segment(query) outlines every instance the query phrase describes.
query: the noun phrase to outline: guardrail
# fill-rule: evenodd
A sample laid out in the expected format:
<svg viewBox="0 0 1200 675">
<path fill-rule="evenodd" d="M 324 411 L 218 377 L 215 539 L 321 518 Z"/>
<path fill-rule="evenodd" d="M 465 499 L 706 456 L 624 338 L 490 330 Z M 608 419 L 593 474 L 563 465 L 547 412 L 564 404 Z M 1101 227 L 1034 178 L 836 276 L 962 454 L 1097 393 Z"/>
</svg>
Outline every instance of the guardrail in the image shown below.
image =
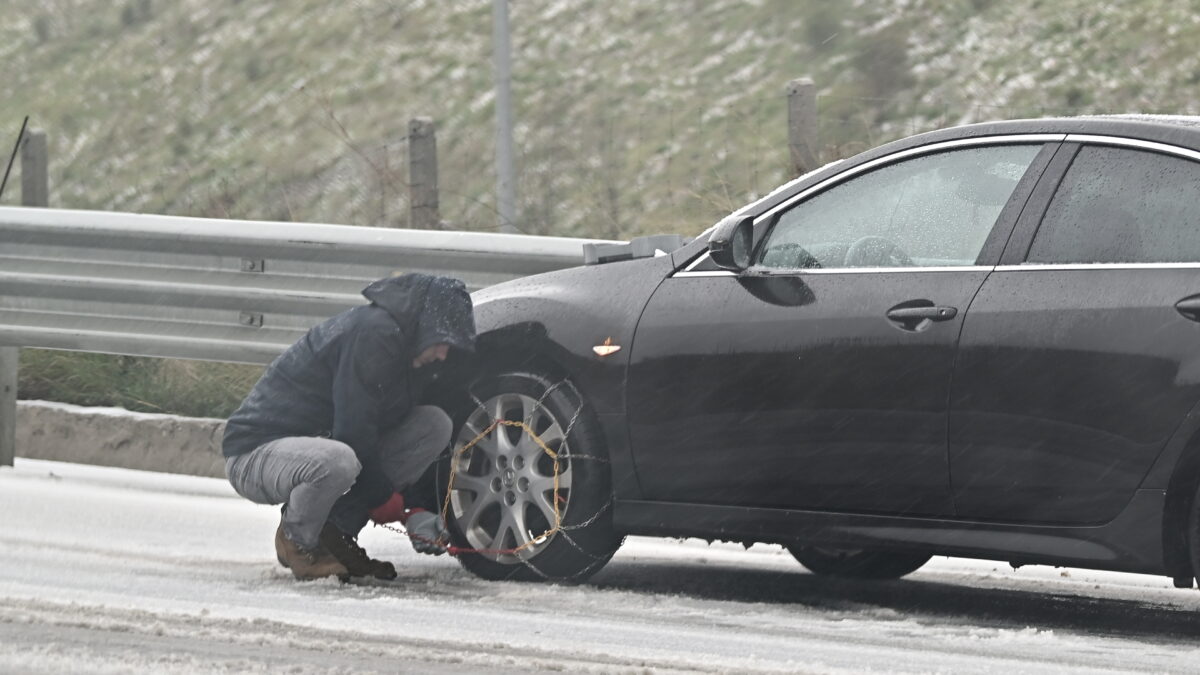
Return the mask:
<svg viewBox="0 0 1200 675">
<path fill-rule="evenodd" d="M 511 279 L 582 264 L 584 243 L 612 243 L 594 240 L 483 233 L 402 230 L 314 224 L 219 220 L 135 214 L 32 208 L 0 208 L 0 353 L 0 392 L 0 464 L 12 464 L 11 423 L 15 410 L 15 355 L 4 347 L 30 347 L 265 364 L 319 321 L 365 301 L 359 293 L 368 282 L 398 272 L 417 271 L 458 277 L 473 290 Z"/>
</svg>

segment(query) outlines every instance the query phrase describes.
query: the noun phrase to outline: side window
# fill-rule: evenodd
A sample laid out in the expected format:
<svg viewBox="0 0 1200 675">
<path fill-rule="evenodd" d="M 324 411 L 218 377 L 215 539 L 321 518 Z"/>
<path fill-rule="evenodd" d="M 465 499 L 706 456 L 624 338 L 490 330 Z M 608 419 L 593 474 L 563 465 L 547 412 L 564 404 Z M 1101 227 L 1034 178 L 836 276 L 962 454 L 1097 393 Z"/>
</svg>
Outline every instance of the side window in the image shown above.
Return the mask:
<svg viewBox="0 0 1200 675">
<path fill-rule="evenodd" d="M 758 253 L 759 266 L 784 269 L 929 266 L 973 266 L 995 222 L 1041 145 L 1005 145 L 954 150 L 923 156 L 888 165 L 826 190 L 781 214 Z"/>
<path fill-rule="evenodd" d="M 1026 261 L 1039 264 L 1068 263 L 1121 263 L 1200 262 L 1200 164 L 1186 159 L 1146 151 L 1086 145 L 1076 156 L 1050 204 L 1030 248 Z"/>
</svg>

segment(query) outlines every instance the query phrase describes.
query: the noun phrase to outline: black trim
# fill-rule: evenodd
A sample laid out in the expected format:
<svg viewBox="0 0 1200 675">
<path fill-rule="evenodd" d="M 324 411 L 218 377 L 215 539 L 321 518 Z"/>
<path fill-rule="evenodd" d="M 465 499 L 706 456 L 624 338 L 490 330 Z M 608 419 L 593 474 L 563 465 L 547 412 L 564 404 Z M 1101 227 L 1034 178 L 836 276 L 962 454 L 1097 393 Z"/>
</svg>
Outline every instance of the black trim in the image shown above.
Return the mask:
<svg viewBox="0 0 1200 675">
<path fill-rule="evenodd" d="M 1166 494 L 1165 490 L 1137 490 L 1128 506 L 1114 520 L 1099 526 L 1049 526 L 973 521 L 660 502 L 617 500 L 614 504 L 614 527 L 620 534 L 681 537 L 787 544 L 804 543 L 836 547 L 918 551 L 934 554 L 1007 561 L 1019 564 L 1044 564 L 1164 575 L 1162 524 Z"/>
<path fill-rule="evenodd" d="M 1025 261 L 1034 237 L 1043 217 L 1067 170 L 1073 161 L 1080 147 L 1079 143 L 1063 143 L 1043 173 L 1021 213 L 1014 230 L 1000 258 L 999 265 L 1019 265 Z"/>
<path fill-rule="evenodd" d="M 1043 144 L 1042 148 L 1030 163 L 998 217 L 975 262 L 976 266 L 992 266 L 998 263 L 1019 219 L 1041 178 L 1062 144 L 1052 142 Z"/>
</svg>

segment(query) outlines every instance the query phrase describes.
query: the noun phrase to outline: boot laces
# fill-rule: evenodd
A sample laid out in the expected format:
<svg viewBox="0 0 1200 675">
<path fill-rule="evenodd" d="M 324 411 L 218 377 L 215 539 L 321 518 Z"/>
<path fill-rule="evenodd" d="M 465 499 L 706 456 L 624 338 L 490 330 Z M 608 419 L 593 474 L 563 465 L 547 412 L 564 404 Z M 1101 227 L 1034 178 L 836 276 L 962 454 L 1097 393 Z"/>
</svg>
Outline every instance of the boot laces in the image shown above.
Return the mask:
<svg viewBox="0 0 1200 675">
<path fill-rule="evenodd" d="M 304 559 L 310 564 L 316 564 L 321 557 L 322 551 L 320 547 L 312 549 L 306 549 L 300 548 L 299 551 Z"/>
<path fill-rule="evenodd" d="M 358 545 L 356 538 L 346 533 L 339 532 L 338 535 L 345 546 L 348 553 L 354 557 L 357 561 L 374 565 L 375 561 L 371 559 L 365 549 Z"/>
</svg>

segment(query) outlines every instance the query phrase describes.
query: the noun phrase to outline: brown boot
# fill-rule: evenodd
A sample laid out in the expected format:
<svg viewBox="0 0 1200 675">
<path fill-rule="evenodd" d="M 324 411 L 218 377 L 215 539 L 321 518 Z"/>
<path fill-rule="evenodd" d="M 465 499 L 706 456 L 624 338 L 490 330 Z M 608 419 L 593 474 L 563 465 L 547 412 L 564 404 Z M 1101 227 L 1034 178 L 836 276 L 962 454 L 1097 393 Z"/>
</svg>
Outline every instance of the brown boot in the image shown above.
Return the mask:
<svg viewBox="0 0 1200 675">
<path fill-rule="evenodd" d="M 326 550 L 322 547 L 312 550 L 304 550 L 285 535 L 281 522 L 276 534 L 275 543 L 278 560 L 283 567 L 290 568 L 294 576 L 300 580 L 310 580 L 330 576 L 344 576 L 348 574 L 347 568 L 339 562 Z"/>
<path fill-rule="evenodd" d="M 323 528 L 320 537 L 321 546 L 332 554 L 348 571 L 350 576 L 367 577 L 372 577 L 383 580 L 393 580 L 398 576 L 392 563 L 370 558 L 364 549 L 358 545 L 356 539 L 350 535 L 344 533 L 331 523 L 327 522 Z"/>
</svg>

